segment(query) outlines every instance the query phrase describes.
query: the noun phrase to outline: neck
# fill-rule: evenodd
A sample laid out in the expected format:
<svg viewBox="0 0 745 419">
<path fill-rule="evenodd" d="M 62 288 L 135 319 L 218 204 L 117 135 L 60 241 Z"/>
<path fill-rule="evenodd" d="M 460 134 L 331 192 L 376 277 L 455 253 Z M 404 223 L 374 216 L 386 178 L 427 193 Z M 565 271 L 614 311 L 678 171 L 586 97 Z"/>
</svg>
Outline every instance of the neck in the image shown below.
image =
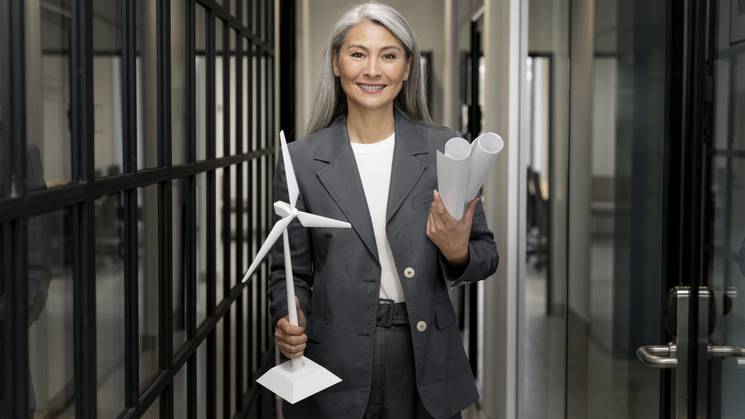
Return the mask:
<svg viewBox="0 0 745 419">
<path fill-rule="evenodd" d="M 390 136 L 395 131 L 395 122 L 392 102 L 390 106 L 379 109 L 361 111 L 353 107 L 348 107 L 347 118 L 347 128 L 350 141 L 356 143 L 361 143 L 365 144 L 378 142 Z"/>
</svg>

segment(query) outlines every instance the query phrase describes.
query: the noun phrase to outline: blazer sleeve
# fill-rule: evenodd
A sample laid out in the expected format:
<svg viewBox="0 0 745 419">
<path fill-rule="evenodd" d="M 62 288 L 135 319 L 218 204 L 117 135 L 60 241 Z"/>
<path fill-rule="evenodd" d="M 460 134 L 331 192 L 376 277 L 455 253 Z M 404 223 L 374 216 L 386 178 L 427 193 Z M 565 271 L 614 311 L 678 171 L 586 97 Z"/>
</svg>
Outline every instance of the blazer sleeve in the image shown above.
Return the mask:
<svg viewBox="0 0 745 419">
<path fill-rule="evenodd" d="M 288 225 L 288 235 L 291 252 L 292 268 L 295 294 L 305 315 L 309 315 L 313 281 L 312 254 L 311 240 L 309 229 L 304 228 L 296 218 Z M 268 295 L 270 314 L 275 325 L 277 321 L 288 314 L 283 244 L 283 239 L 278 239 L 271 251 L 271 270 L 269 282 Z M 273 185 L 273 199 L 289 202 L 289 197 L 282 158 L 281 154 L 275 170 Z M 305 211 L 302 195 L 299 195 L 296 208 L 301 211 Z M 281 218 L 274 213 L 273 222 L 275 223 Z"/>
</svg>

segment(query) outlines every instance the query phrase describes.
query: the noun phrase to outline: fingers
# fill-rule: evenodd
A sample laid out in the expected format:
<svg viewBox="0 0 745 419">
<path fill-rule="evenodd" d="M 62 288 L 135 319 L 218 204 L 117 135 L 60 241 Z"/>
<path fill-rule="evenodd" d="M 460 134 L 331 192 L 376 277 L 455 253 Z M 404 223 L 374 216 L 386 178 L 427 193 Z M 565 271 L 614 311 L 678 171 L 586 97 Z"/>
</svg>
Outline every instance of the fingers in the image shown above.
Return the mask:
<svg viewBox="0 0 745 419">
<path fill-rule="evenodd" d="M 291 324 L 286 316 L 278 320 L 276 327 L 281 330 L 284 334 L 289 335 L 293 335 L 297 336 L 302 335 L 304 331 L 304 327 L 296 326 Z"/>
<path fill-rule="evenodd" d="M 476 207 L 481 198 L 477 196 L 469 202 L 466 213 L 464 219 L 465 220 L 470 224 L 471 220 L 472 220 L 475 213 Z"/>
<path fill-rule="evenodd" d="M 303 332 L 303 327 L 293 326 L 287 319 L 287 317 L 284 317 L 278 321 L 275 330 L 275 341 L 281 353 L 289 358 L 297 358 L 302 356 L 306 347 L 308 338 Z"/>
</svg>

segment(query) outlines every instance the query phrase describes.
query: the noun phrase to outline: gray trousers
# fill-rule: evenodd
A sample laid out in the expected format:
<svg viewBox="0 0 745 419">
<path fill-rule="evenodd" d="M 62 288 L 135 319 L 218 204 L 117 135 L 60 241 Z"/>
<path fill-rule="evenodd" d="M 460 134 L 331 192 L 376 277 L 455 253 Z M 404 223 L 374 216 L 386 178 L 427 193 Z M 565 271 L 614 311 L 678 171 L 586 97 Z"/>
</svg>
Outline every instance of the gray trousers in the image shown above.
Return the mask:
<svg viewBox="0 0 745 419">
<path fill-rule="evenodd" d="M 411 333 L 408 325 L 400 325 L 394 324 L 389 327 L 377 326 L 375 335 L 372 374 L 372 382 L 370 396 L 364 419 L 432 419 L 420 400 L 416 386 L 415 367 L 413 354 Z M 450 419 L 461 419 L 460 413 Z"/>
</svg>

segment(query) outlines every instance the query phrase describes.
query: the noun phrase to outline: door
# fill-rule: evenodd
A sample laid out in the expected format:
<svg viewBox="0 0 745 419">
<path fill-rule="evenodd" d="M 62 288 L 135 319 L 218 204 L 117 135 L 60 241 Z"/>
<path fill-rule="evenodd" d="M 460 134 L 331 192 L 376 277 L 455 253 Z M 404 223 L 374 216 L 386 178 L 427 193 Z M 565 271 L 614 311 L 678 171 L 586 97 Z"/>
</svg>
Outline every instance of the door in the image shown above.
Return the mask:
<svg viewBox="0 0 745 419">
<path fill-rule="evenodd" d="M 745 302 L 743 298 L 745 287 L 745 0 L 720 0 L 713 2 L 711 11 L 712 21 L 710 62 L 713 79 L 711 134 L 708 153 L 711 157 L 708 194 L 708 226 L 711 236 L 707 241 L 705 286 L 710 290 L 712 298 L 712 329 L 708 340 L 710 349 L 709 384 L 706 389 L 708 410 L 707 418 L 717 419 L 745 418 L 745 316 Z"/>
<path fill-rule="evenodd" d="M 745 280 L 745 128 L 745 0 L 712 0 L 707 2 L 690 2 L 684 7 L 690 18 L 683 26 L 685 38 L 683 51 L 688 54 L 688 75 L 680 77 L 684 92 L 681 96 L 689 104 L 683 107 L 691 117 L 682 124 L 686 149 L 678 151 L 679 167 L 687 172 L 674 187 L 679 187 L 677 195 L 688 208 L 670 212 L 680 228 L 680 246 L 673 246 L 679 258 L 671 257 L 669 271 L 690 278 L 690 283 L 669 290 L 665 320 L 671 341 L 667 344 L 641 346 L 637 353 L 644 365 L 671 370 L 667 388 L 670 417 L 724 419 L 745 417 L 745 318 L 745 307 L 741 295 Z"/>
</svg>

